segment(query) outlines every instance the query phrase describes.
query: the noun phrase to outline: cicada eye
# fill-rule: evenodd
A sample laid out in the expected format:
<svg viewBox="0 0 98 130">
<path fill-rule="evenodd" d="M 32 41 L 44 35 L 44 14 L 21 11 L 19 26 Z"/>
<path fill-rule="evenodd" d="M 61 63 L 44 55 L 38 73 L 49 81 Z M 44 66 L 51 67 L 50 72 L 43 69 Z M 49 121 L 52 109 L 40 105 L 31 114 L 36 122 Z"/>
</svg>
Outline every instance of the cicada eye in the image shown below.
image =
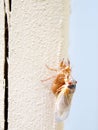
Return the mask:
<svg viewBox="0 0 98 130">
<path fill-rule="evenodd" d="M 76 85 L 70 85 L 67 87 L 71 89 L 76 88 Z"/>
</svg>

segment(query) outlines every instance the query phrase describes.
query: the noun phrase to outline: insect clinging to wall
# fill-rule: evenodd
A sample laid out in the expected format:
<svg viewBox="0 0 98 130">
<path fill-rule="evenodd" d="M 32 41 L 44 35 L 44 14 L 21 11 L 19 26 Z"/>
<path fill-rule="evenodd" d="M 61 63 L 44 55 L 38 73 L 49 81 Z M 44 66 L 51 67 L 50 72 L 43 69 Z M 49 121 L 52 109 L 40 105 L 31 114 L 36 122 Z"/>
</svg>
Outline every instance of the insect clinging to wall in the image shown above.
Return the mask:
<svg viewBox="0 0 98 130">
<path fill-rule="evenodd" d="M 57 73 L 57 75 L 56 75 L 51 87 L 51 89 L 53 93 L 56 97 L 57 98 L 55 106 L 55 111 L 56 119 L 59 120 L 63 120 L 67 118 L 70 108 L 71 104 L 72 97 L 76 87 L 77 81 L 73 80 L 72 76 L 71 75 L 71 69 L 70 62 L 68 59 L 67 62 L 64 62 L 64 58 L 60 63 L 58 69 L 49 68 L 46 64 L 46 66 L 49 70 L 56 71 Z M 46 79 L 47 80 L 42 80 L 42 82 L 47 81 L 48 79 L 52 79 L 50 78 Z"/>
</svg>

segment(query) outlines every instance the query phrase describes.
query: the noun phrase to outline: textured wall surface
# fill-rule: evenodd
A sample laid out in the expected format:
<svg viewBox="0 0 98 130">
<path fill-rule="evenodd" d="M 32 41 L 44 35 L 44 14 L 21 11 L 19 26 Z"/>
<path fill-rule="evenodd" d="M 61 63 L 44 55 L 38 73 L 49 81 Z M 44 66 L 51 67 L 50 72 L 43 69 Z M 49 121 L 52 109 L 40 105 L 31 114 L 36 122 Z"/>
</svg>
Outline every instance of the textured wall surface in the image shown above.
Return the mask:
<svg viewBox="0 0 98 130">
<path fill-rule="evenodd" d="M 63 130 L 63 123 L 58 123 L 55 121 L 54 114 L 55 97 L 52 93 L 50 89 L 52 81 L 51 80 L 41 84 L 41 80 L 51 76 L 55 75 L 55 72 L 51 72 L 45 67 L 45 63 L 51 67 L 57 67 L 59 62 L 62 58 L 68 58 L 68 43 L 69 9 L 69 0 L 18 0 L 20 1 L 14 0 L 12 3 L 12 9 L 8 18 L 9 18 L 9 74 L 8 72 L 9 78 L 9 99 L 8 120 L 9 124 L 7 125 L 9 130 Z M 0 99 L 0 124 L 3 120 L 2 113 L 3 97 L 3 93 Z M 2 75 L 0 78 L 0 93 L 3 92 L 2 81 Z M 1 54 L 0 57 L 0 71 L 2 68 L 2 63 L 1 59 L 2 59 Z M 0 38 L 3 31 L 3 27 L 0 31 Z M 0 51 L 3 47 L 3 44 L 0 44 Z M 0 15 L 2 8 L 0 4 Z M 0 53 L 4 53 L 1 50 Z M 2 26 L 0 23 L 0 27 Z"/>
<path fill-rule="evenodd" d="M 3 79 L 4 75 L 4 7 L 3 2 L 4 1 L 0 0 L 0 130 L 3 128 L 4 120 L 4 77 Z"/>
</svg>

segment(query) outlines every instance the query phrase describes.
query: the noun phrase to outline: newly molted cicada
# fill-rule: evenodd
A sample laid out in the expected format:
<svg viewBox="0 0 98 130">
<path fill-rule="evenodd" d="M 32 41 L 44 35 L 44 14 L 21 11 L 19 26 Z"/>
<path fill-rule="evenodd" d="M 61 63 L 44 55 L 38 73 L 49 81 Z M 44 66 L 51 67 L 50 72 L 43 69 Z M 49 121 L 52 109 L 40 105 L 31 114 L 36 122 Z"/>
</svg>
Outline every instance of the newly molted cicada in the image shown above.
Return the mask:
<svg viewBox="0 0 98 130">
<path fill-rule="evenodd" d="M 73 80 L 72 76 L 71 75 L 71 71 L 70 62 L 68 59 L 67 62 L 64 62 L 64 60 L 62 60 L 59 65 L 59 68 L 57 69 L 50 68 L 47 66 L 46 66 L 49 70 L 56 71 L 57 73 L 57 75 L 56 75 L 52 85 L 51 88 L 51 89 L 53 93 L 56 97 L 57 98 L 55 106 L 55 112 L 56 120 L 60 120 L 59 121 L 66 119 L 69 113 L 72 99 L 73 94 L 75 91 L 77 81 Z M 49 79 L 52 79 L 50 78 L 49 78 L 45 80 L 41 80 L 43 81 L 41 82 L 46 81 Z"/>
</svg>

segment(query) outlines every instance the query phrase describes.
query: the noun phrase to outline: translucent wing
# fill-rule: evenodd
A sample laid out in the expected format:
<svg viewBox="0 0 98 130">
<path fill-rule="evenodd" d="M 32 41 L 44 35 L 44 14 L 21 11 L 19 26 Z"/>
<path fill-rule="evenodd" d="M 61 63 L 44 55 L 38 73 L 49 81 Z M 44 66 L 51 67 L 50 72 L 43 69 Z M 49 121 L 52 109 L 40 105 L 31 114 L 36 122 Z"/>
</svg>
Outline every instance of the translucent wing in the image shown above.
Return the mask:
<svg viewBox="0 0 98 130">
<path fill-rule="evenodd" d="M 61 121 L 64 120 L 68 117 L 70 109 L 71 103 L 69 101 L 68 97 L 64 95 L 64 93 L 65 92 L 61 91 L 58 96 L 56 101 L 55 108 L 55 117 L 57 121 Z"/>
</svg>

